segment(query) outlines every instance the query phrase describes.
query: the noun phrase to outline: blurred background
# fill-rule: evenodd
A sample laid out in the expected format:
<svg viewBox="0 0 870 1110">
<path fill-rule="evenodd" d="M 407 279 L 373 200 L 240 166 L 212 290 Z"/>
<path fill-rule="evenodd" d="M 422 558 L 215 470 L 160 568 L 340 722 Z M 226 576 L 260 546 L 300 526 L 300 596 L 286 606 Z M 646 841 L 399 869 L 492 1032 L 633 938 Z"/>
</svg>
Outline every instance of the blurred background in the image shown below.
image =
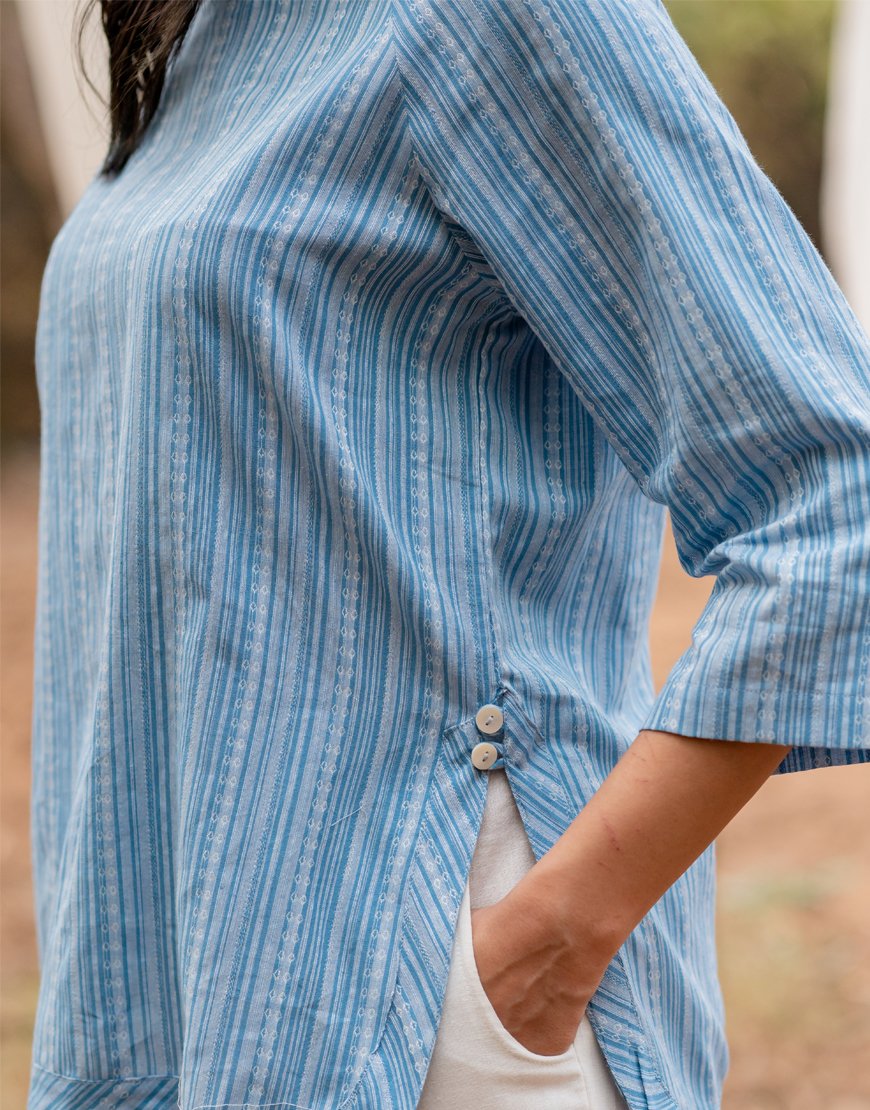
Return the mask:
<svg viewBox="0 0 870 1110">
<path fill-rule="evenodd" d="M 25 1106 L 38 978 L 29 865 L 29 757 L 38 480 L 39 410 L 32 358 L 40 281 L 50 243 L 91 178 L 108 143 L 103 105 L 75 65 L 73 27 L 80 0 L 0 0 L 0 235 L 0 472 L 2 501 L 0 651 L 2 746 L 0 750 L 0 869 L 0 1108 Z M 773 776 L 719 837 L 718 947 L 732 1060 L 723 1105 L 728 1110 L 870 1110 L 870 765 Z M 870 0 L 667 0 L 670 16 L 736 119 L 755 155 L 825 258 L 866 330 L 870 325 Z M 690 578 L 681 570 L 669 532 L 650 638 L 658 687 L 684 649 L 714 581 Z M 88 76 L 102 95 L 106 90 L 104 42 L 95 11 L 82 44 Z"/>
</svg>

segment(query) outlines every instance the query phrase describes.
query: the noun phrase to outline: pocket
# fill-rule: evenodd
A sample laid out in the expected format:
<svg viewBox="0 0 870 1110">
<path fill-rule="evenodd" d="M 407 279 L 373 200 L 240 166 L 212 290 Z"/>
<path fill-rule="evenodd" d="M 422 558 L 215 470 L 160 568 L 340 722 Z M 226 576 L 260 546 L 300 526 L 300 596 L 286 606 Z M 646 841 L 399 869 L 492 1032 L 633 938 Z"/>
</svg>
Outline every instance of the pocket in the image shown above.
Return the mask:
<svg viewBox="0 0 870 1110">
<path fill-rule="evenodd" d="M 558 1055 L 545 1055 L 533 1052 L 512 1036 L 502 1024 L 485 993 L 474 962 L 471 946 L 471 917 L 469 889 L 466 885 L 459 909 L 445 1000 L 434 1050 L 417 1110 L 453 1110 L 460 1106 L 483 1110 L 548 1110 L 592 1110 L 583 1065 L 574 1045 Z"/>
<path fill-rule="evenodd" d="M 564 1066 L 566 1062 L 575 1063 L 580 1071 L 576 1047 L 576 1039 L 562 1052 L 555 1054 L 543 1054 L 535 1052 L 520 1042 L 504 1025 L 485 991 L 475 959 L 472 940 L 471 908 L 469 891 L 466 887 L 460 910 L 458 952 L 472 996 L 476 1001 L 481 1016 L 501 1042 L 514 1055 L 531 1062 Z"/>
</svg>

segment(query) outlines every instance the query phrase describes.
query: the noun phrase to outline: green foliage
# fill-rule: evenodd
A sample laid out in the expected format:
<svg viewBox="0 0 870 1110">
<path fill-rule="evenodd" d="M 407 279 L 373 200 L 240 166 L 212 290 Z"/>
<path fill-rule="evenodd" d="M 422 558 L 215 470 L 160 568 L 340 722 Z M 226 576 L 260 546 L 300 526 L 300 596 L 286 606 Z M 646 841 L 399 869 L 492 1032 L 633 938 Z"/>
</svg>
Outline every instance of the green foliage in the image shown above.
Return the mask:
<svg viewBox="0 0 870 1110">
<path fill-rule="evenodd" d="M 759 164 L 775 183 L 809 235 L 820 250 L 819 193 L 823 152 L 823 137 L 830 40 L 836 9 L 835 0 L 664 0 L 674 24 L 736 120 Z"/>
</svg>

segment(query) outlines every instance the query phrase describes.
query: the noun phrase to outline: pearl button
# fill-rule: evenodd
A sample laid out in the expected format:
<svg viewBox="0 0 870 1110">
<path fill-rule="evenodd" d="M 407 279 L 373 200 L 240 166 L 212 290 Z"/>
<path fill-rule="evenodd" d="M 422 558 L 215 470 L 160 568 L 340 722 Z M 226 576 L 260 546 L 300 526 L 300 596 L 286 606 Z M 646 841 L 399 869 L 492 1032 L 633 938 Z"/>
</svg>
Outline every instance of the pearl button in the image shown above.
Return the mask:
<svg viewBox="0 0 870 1110">
<path fill-rule="evenodd" d="M 498 750 L 491 742 L 480 742 L 472 749 L 471 756 L 472 762 L 475 767 L 482 770 L 486 770 L 495 762 L 498 757 Z"/>
<path fill-rule="evenodd" d="M 490 735 L 499 732 L 503 725 L 504 720 L 502 710 L 498 705 L 492 704 L 485 704 L 477 712 L 475 716 L 475 721 L 478 729 L 485 734 Z"/>
</svg>

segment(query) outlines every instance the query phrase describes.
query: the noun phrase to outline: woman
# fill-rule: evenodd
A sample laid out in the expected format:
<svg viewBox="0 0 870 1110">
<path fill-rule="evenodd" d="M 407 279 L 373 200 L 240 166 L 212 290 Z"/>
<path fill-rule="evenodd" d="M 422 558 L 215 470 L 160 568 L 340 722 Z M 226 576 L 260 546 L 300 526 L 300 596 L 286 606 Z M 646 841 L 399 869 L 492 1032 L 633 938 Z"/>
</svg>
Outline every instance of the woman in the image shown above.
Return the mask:
<svg viewBox="0 0 870 1110">
<path fill-rule="evenodd" d="M 43 424 L 34 724 L 34 849 L 42 974 L 30 1106 L 249 1107 L 702 1110 L 718 1106 L 728 1058 L 714 944 L 714 837 L 771 774 L 867 761 L 870 343 L 813 245 L 760 167 L 658 0 L 280 0 L 120 5 L 103 5 L 112 58 L 112 143 L 105 163 L 54 241 L 43 280 L 36 355 Z M 692 642 L 654 696 L 646 632 L 668 509 L 684 569 L 717 578 Z"/>
</svg>

